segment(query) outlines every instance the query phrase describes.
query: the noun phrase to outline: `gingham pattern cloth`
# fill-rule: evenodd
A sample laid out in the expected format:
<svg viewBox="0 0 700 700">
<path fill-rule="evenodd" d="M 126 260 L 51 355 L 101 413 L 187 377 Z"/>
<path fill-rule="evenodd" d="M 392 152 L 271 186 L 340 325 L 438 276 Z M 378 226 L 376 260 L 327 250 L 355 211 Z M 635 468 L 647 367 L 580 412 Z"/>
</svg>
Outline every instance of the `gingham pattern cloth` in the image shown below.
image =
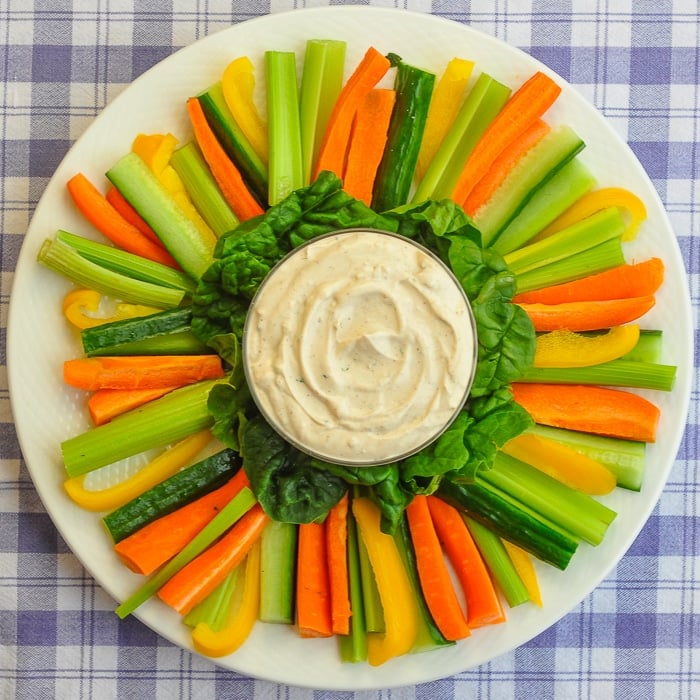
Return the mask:
<svg viewBox="0 0 700 700">
<path fill-rule="evenodd" d="M 313 691 L 250 679 L 222 669 L 163 640 L 135 619 L 119 620 L 113 612 L 113 603 L 66 548 L 39 500 L 24 466 L 13 427 L 6 381 L 4 344 L 9 297 L 18 253 L 34 207 L 59 161 L 96 115 L 138 75 L 174 51 L 206 35 L 258 15 L 336 2 L 317 0 L 0 0 L 0 230 L 2 295 L 0 313 L 2 338 L 0 409 L 0 698 L 161 698 L 330 699 L 334 700 L 483 698 L 700 699 L 700 548 L 698 480 L 698 386 L 694 384 L 690 413 L 683 443 L 660 502 L 630 550 L 601 585 L 558 623 L 522 647 L 483 666 L 443 680 L 416 686 L 351 693 Z M 575 85 L 608 119 L 638 155 L 666 206 L 688 267 L 693 305 L 698 308 L 700 193 L 698 179 L 700 25 L 696 0 L 364 0 L 356 3 L 388 6 L 443 16 L 476 28 L 528 51 Z"/>
</svg>

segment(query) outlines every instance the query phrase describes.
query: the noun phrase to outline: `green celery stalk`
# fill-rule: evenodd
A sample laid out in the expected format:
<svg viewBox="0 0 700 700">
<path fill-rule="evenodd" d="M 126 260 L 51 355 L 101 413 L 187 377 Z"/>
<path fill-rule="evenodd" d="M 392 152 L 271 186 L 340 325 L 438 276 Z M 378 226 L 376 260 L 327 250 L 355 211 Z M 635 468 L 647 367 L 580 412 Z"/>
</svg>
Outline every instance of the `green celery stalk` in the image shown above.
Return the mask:
<svg viewBox="0 0 700 700">
<path fill-rule="evenodd" d="M 187 218 L 170 194 L 156 178 L 141 158 L 135 152 L 130 152 L 117 161 L 106 173 L 107 177 L 150 226 L 185 272 L 195 279 L 199 278 L 212 262 L 213 242 L 205 239 L 192 221 Z"/>
<path fill-rule="evenodd" d="M 183 623 L 192 628 L 203 622 L 207 624 L 216 632 L 221 629 L 234 593 L 240 569 L 236 566 L 227 576 L 202 602 L 193 607 L 191 611 L 184 616 Z"/>
<path fill-rule="evenodd" d="M 109 422 L 61 442 L 61 451 L 68 476 L 74 477 L 153 448 L 165 446 L 212 425 L 213 419 L 209 413 L 207 403 L 210 390 L 219 380 L 207 380 L 177 389 L 162 397 L 121 415 Z"/>
<path fill-rule="evenodd" d="M 621 359 L 632 361 L 656 363 L 661 358 L 663 337 L 663 331 L 659 330 L 642 329 L 637 343 L 633 349 L 625 355 Z"/>
<path fill-rule="evenodd" d="M 347 525 L 349 591 L 352 614 L 350 618 L 350 633 L 339 637 L 340 656 L 343 662 L 350 663 L 359 663 L 367 660 L 367 642 L 365 617 L 359 554 L 359 538 L 356 524 L 351 508 L 349 508 Z"/>
<path fill-rule="evenodd" d="M 265 58 L 269 141 L 269 171 L 268 198 L 270 206 L 278 203 L 293 191 L 303 186 L 303 175 L 301 133 L 297 80 L 296 57 L 294 52 L 284 51 L 265 51 Z"/>
<path fill-rule="evenodd" d="M 297 525 L 273 520 L 264 529 L 261 538 L 260 620 L 264 622 L 290 624 L 294 623 L 295 577 L 296 550 L 298 529 Z"/>
<path fill-rule="evenodd" d="M 189 142 L 172 153 L 170 162 L 173 167 L 180 177 L 195 206 L 218 238 L 235 228 L 240 223 L 222 193 L 198 147 L 195 142 Z"/>
<path fill-rule="evenodd" d="M 340 40 L 320 39 L 307 40 L 306 46 L 300 92 L 300 119 L 303 173 L 303 185 L 310 184 L 312 172 L 329 119 L 343 85 L 346 46 L 346 42 Z"/>
<path fill-rule="evenodd" d="M 366 632 L 375 632 L 384 633 L 385 627 L 383 609 L 372 566 L 364 543 L 358 532 L 358 553 L 363 603 L 365 626 Z"/>
<path fill-rule="evenodd" d="M 73 247 L 58 239 L 46 239 L 42 245 L 36 259 L 46 267 L 60 274 L 80 287 L 92 289 L 102 294 L 130 303 L 143 304 L 165 309 L 179 306 L 185 296 L 185 291 L 143 281 L 108 269 L 84 257 Z"/>
<path fill-rule="evenodd" d="M 122 619 L 129 615 L 153 595 L 176 573 L 202 552 L 225 532 L 255 504 L 256 500 L 251 490 L 245 487 L 182 549 L 182 550 L 116 608 L 117 615 Z"/>
</svg>

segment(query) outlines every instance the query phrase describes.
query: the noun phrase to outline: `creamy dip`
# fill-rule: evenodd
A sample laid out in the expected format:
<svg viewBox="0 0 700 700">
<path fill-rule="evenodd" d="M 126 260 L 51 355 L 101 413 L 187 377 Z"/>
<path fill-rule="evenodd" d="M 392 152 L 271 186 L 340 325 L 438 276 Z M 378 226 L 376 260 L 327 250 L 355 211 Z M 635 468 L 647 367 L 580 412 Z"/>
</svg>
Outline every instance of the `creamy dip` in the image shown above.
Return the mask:
<svg viewBox="0 0 700 700">
<path fill-rule="evenodd" d="M 244 334 L 243 349 L 246 374 L 255 402 L 270 424 L 291 443 L 308 453 L 331 462 L 350 464 L 382 464 L 422 449 L 445 429 L 464 403 L 474 374 L 476 345 L 472 313 L 461 287 L 444 264 L 426 250 L 404 237 L 372 230 L 349 230 L 320 237 L 290 253 L 266 278 L 251 305 Z"/>
</svg>

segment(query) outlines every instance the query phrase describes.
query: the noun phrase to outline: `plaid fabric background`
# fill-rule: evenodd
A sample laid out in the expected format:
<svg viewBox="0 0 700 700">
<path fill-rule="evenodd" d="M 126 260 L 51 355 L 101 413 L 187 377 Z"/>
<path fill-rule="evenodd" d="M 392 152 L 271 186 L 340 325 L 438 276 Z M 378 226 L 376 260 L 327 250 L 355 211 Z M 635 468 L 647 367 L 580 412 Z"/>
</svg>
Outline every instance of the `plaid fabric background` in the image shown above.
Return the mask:
<svg viewBox="0 0 700 700">
<path fill-rule="evenodd" d="M 5 371 L 5 339 L 8 301 L 19 249 L 34 207 L 60 159 L 98 113 L 139 74 L 179 48 L 206 35 L 258 15 L 301 7 L 338 4 L 319 0 L 196 0 L 0 0 L 0 244 L 1 248 L 0 477 L 0 698 L 164 698 L 205 697 L 270 699 L 469 698 L 700 698 L 700 547 L 698 481 L 698 386 L 693 387 L 691 411 L 681 451 L 661 500 L 634 545 L 602 585 L 557 624 L 522 647 L 479 668 L 435 683 L 378 692 L 345 693 L 312 691 L 252 680 L 220 669 L 171 645 L 134 620 L 118 621 L 110 598 L 95 584 L 61 540 L 37 497 L 23 463 L 12 424 Z M 700 263 L 698 252 L 699 189 L 698 178 L 700 24 L 696 0 L 381 0 L 348 4 L 377 4 L 440 15 L 470 25 L 530 52 L 579 88 L 606 116 L 637 153 L 667 207 L 689 269 L 693 302 L 697 310 Z"/>
</svg>

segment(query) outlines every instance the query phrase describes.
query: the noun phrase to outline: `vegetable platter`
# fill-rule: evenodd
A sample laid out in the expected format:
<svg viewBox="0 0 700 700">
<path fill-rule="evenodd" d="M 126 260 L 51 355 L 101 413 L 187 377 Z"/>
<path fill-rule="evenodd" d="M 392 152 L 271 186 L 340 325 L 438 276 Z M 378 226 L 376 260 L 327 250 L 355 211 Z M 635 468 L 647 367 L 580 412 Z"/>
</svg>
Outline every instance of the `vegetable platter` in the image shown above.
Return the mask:
<svg viewBox="0 0 700 700">
<path fill-rule="evenodd" d="M 664 280 L 653 305 L 640 319 L 641 328 L 664 331 L 660 362 L 675 367 L 675 382 L 664 390 L 639 389 L 632 392 L 651 401 L 661 410 L 654 441 L 646 445 L 645 470 L 640 490 L 617 488 L 596 500 L 617 514 L 597 547 L 583 542 L 563 570 L 536 560 L 534 564 L 542 599 L 541 607 L 530 602 L 512 607 L 503 603 L 507 621 L 474 629 L 468 637 L 425 653 L 403 654 L 378 665 L 342 662 L 336 638 L 302 638 L 294 625 L 255 623 L 248 639 L 232 654 L 215 659 L 223 667 L 278 682 L 328 689 L 369 689 L 416 683 L 450 675 L 486 662 L 521 645 L 556 622 L 597 586 L 628 549 L 656 503 L 675 457 L 682 436 L 689 399 L 692 322 L 683 265 L 674 236 L 653 186 L 632 153 L 611 127 L 571 86 L 526 54 L 466 27 L 446 20 L 401 11 L 356 7 L 335 7 L 273 15 L 236 25 L 182 50 L 144 74 L 115 99 L 85 132 L 57 169 L 38 206 L 20 256 L 10 306 L 8 360 L 12 405 L 23 452 L 39 495 L 66 542 L 100 584 L 116 601 L 127 601 L 144 580 L 121 564 L 101 521 L 104 514 L 82 509 L 67 495 L 61 445 L 92 427 L 85 406 L 85 391 L 63 382 L 64 361 L 81 355 L 80 341 L 61 312 L 61 303 L 74 285 L 36 262 L 42 245 L 58 228 L 98 241 L 103 240 L 78 212 L 65 186 L 78 171 L 103 188 L 105 173 L 130 151 L 137 134 L 175 134 L 183 143 L 191 138 L 191 124 L 185 106 L 189 98 L 219 81 L 224 68 L 236 57 L 247 56 L 253 61 L 258 103 L 264 106 L 265 51 L 295 52 L 299 77 L 307 40 L 330 39 L 346 42 L 344 79 L 348 78 L 370 47 L 439 76 L 453 57 L 474 62 L 474 77 L 483 72 L 513 90 L 539 71 L 563 89 L 543 118 L 548 124 L 568 126 L 586 145 L 576 158 L 595 178 L 595 188 L 619 187 L 637 195 L 647 211 L 635 238 L 623 244 L 625 260 L 636 263 L 657 257 L 663 261 Z M 183 648 L 194 650 L 192 632 L 175 610 L 154 596 L 133 611 L 150 628 Z M 390 77 L 382 85 L 391 88 Z"/>
</svg>

